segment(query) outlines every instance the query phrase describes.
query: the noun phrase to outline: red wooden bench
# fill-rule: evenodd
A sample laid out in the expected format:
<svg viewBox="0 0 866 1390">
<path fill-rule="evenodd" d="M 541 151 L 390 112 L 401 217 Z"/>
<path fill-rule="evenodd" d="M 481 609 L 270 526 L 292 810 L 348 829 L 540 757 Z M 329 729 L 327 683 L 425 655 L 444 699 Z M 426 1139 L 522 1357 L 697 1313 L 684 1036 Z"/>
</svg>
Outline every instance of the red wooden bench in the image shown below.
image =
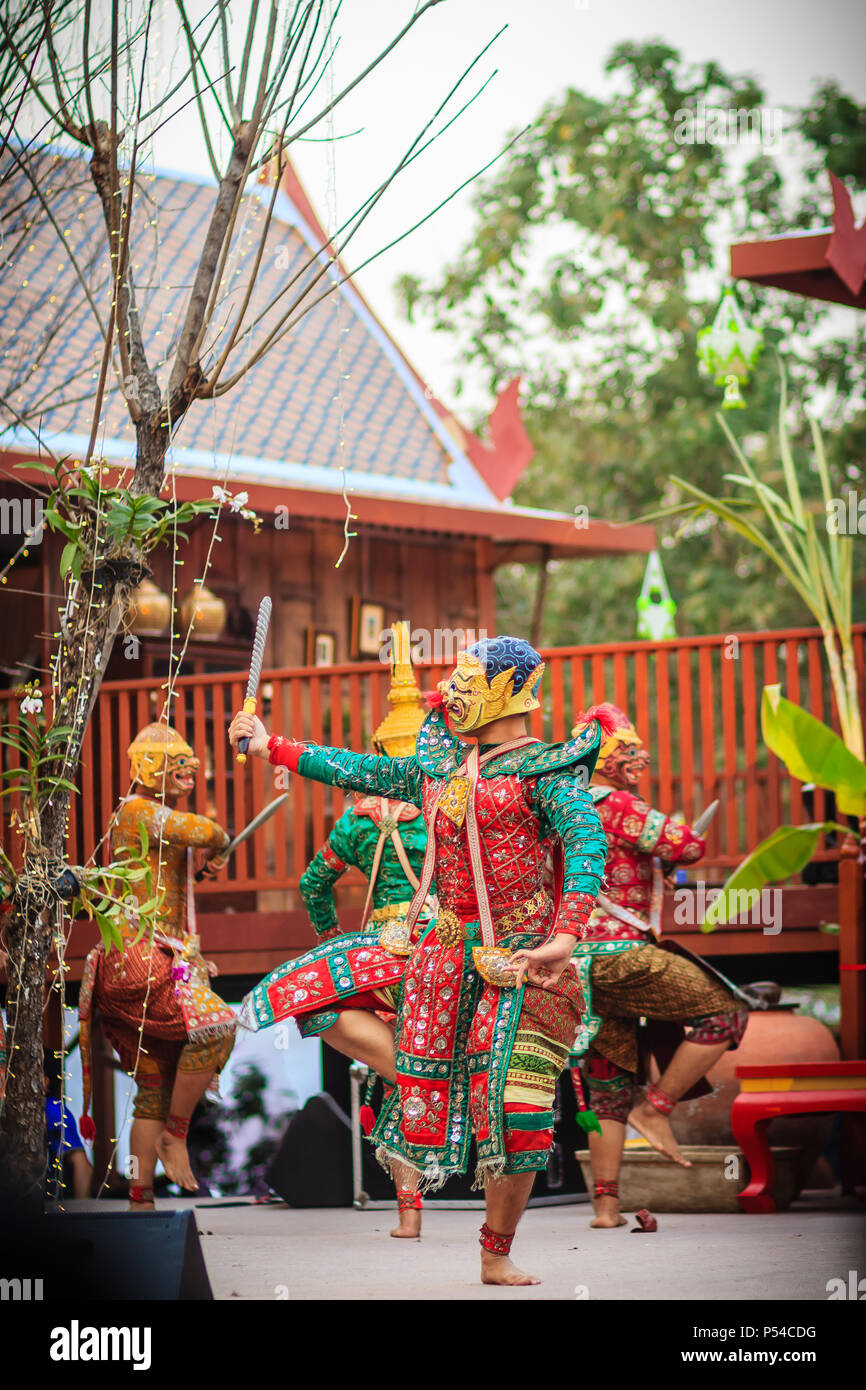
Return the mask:
<svg viewBox="0 0 866 1390">
<path fill-rule="evenodd" d="M 744 1212 L 763 1213 L 776 1211 L 772 1194 L 774 1167 L 767 1131 L 770 1120 L 782 1115 L 836 1111 L 866 1112 L 866 1060 L 793 1064 L 743 1065 L 735 1068 L 741 1091 L 733 1102 L 731 1116 L 733 1134 L 749 1165 L 750 1182 L 737 1196 Z"/>
</svg>

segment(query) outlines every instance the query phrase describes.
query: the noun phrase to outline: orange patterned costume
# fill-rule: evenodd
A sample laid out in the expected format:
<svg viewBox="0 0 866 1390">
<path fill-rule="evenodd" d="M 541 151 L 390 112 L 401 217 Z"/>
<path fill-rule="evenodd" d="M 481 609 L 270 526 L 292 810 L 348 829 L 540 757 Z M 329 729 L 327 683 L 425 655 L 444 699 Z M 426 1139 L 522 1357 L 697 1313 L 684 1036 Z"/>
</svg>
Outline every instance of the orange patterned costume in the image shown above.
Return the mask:
<svg viewBox="0 0 866 1390">
<path fill-rule="evenodd" d="M 136 1118 L 166 1119 L 176 1071 L 220 1071 L 232 1051 L 236 1024 L 234 1013 L 212 989 L 196 930 L 193 891 L 193 852 L 200 849 L 215 855 L 228 844 L 227 832 L 207 817 L 170 808 L 155 796 L 164 787 L 176 796 L 187 794 L 191 776 L 199 765 L 190 748 L 166 725 L 153 725 L 142 731 L 130 748 L 133 778 L 153 795 L 134 795 L 121 802 L 111 832 L 112 858 L 124 847 L 138 847 L 142 830 L 146 831 L 152 888 L 164 892 L 159 927 L 136 942 L 140 925 L 133 917 L 122 930 L 124 945 L 121 951 L 98 946 L 88 955 L 81 987 L 79 1007 L 85 1115 L 90 1101 L 89 1031 L 92 1005 L 99 1007 L 104 1033 L 117 1051 L 124 1069 L 136 1077 L 137 1091 L 133 1112 Z M 132 888 L 138 902 L 145 901 L 150 892 L 142 880 Z"/>
</svg>

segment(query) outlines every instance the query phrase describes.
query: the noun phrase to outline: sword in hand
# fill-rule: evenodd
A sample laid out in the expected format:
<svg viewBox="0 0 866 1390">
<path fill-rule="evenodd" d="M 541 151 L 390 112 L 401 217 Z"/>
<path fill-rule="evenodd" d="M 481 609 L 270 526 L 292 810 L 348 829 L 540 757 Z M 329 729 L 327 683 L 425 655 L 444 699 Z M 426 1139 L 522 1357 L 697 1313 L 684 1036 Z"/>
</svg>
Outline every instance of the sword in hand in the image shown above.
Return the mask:
<svg viewBox="0 0 866 1390">
<path fill-rule="evenodd" d="M 255 635 L 243 708 L 245 714 L 254 715 L 257 708 L 257 696 L 263 664 L 265 647 L 272 609 L 272 599 L 265 595 L 261 600 L 258 612 Z M 245 765 L 250 739 L 246 737 L 240 739 L 237 745 L 237 762 Z"/>
</svg>

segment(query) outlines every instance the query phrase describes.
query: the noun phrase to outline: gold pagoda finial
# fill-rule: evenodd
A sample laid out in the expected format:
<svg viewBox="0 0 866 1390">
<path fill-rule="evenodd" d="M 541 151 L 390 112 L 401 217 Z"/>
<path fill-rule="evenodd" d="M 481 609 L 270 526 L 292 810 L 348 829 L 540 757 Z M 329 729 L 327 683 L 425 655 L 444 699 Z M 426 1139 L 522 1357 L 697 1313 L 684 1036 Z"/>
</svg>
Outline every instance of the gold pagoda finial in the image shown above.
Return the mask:
<svg viewBox="0 0 866 1390">
<path fill-rule="evenodd" d="M 410 756 L 414 753 L 417 736 L 426 716 L 411 660 L 410 627 L 408 622 L 402 621 L 392 625 L 391 662 L 392 669 L 391 686 L 388 694 L 389 712 L 373 734 L 373 743 L 388 757 Z"/>
</svg>

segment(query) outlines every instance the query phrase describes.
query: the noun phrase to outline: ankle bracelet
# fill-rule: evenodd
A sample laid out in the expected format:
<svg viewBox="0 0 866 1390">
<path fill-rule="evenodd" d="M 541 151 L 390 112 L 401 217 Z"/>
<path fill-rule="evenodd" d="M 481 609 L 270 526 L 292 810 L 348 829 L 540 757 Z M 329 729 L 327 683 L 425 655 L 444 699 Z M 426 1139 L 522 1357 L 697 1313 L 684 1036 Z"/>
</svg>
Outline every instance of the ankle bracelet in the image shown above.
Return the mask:
<svg viewBox="0 0 866 1390">
<path fill-rule="evenodd" d="M 129 1201 L 133 1204 L 146 1204 L 153 1203 L 154 1199 L 154 1193 L 152 1187 L 130 1185 L 129 1192 Z"/>
<path fill-rule="evenodd" d="M 190 1122 L 190 1118 L 170 1114 L 167 1119 L 165 1125 L 165 1131 L 177 1137 L 186 1138 L 189 1130 Z"/>
<path fill-rule="evenodd" d="M 666 1094 L 655 1083 L 650 1083 L 647 1089 L 647 1099 L 649 1103 L 661 1113 L 667 1116 L 671 1114 L 677 1103 L 676 1099 Z"/>
<path fill-rule="evenodd" d="M 505 1235 L 493 1232 L 486 1222 L 481 1226 L 480 1237 L 480 1243 L 482 1247 L 492 1253 L 508 1257 L 514 1237 L 514 1233 Z"/>
<path fill-rule="evenodd" d="M 597 1197 L 609 1197 L 618 1198 L 618 1180 L 609 1180 L 607 1181 L 596 1181 L 594 1185 L 594 1195 Z"/>
<path fill-rule="evenodd" d="M 423 1208 L 423 1200 L 420 1192 L 410 1189 L 397 1188 L 396 1193 L 397 1199 L 398 1211 L 414 1210 L 421 1211 Z"/>
</svg>

